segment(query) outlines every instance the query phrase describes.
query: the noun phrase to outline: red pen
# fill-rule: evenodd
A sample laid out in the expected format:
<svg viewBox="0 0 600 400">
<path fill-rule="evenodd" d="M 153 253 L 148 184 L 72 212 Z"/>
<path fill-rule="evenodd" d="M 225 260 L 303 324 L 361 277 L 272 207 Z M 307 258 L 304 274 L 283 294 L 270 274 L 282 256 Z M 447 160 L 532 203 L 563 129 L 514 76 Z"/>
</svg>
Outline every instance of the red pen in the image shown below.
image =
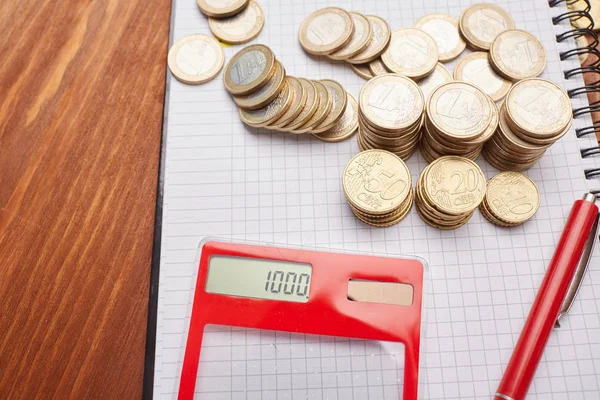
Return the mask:
<svg viewBox="0 0 600 400">
<path fill-rule="evenodd" d="M 599 209 L 595 204 L 596 196 L 588 193 L 582 199 L 575 202 L 567 221 L 559 242 L 520 336 L 494 398 L 496 400 L 524 400 L 526 396 L 553 327 L 558 324 L 558 318 L 568 311 L 576 294 L 588 264 L 596 238 L 599 216 Z"/>
</svg>

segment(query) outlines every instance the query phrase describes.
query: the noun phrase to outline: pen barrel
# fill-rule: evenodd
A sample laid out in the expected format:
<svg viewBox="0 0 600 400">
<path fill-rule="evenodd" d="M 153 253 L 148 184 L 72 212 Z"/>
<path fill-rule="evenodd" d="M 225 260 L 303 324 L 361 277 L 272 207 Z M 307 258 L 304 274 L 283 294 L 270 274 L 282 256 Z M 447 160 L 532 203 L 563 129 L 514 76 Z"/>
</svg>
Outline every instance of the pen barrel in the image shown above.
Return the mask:
<svg viewBox="0 0 600 400">
<path fill-rule="evenodd" d="M 589 201 L 579 200 L 574 204 L 559 242 L 520 336 L 496 393 L 495 399 L 504 399 L 524 400 L 534 376 L 536 370 L 576 270 L 586 243 L 589 237 L 598 212 L 598 207 Z M 503 397 L 497 395 L 502 393 Z"/>
</svg>

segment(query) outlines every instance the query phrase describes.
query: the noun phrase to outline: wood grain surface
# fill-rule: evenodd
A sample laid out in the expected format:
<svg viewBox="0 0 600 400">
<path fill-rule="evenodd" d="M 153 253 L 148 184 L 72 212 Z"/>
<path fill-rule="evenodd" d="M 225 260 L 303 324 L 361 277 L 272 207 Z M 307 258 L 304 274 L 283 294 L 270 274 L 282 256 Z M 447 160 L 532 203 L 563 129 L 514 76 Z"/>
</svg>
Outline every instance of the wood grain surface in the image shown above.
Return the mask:
<svg viewBox="0 0 600 400">
<path fill-rule="evenodd" d="M 166 57 L 169 33 L 170 0 L 143 1 L 139 0 L 41 0 L 0 1 L 0 192 L 0 399 L 134 399 L 141 398 L 145 343 L 149 280 L 162 123 Z"/>
</svg>

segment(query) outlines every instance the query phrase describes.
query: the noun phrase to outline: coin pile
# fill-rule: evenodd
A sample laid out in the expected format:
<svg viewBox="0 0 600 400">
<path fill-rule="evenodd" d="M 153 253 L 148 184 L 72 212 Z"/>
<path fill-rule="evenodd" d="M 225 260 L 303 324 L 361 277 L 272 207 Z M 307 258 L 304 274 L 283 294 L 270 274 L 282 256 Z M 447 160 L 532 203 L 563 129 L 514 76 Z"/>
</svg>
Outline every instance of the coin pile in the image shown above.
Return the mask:
<svg viewBox="0 0 600 400">
<path fill-rule="evenodd" d="M 227 65 L 223 77 L 225 86 L 232 96 L 239 109 L 239 115 L 243 122 L 250 126 L 299 134 L 309 133 L 324 141 L 340 141 L 352 136 L 358 126 L 358 106 L 356 101 L 338 82 L 331 80 L 310 80 L 288 76 L 283 66 L 268 47 L 263 45 L 250 45 L 239 51 Z"/>
<path fill-rule="evenodd" d="M 499 125 L 495 135 L 484 146 L 483 155 L 488 162 L 496 168 L 503 171 L 522 171 L 530 168 L 541 158 L 549 147 L 567 133 L 573 121 L 572 108 L 570 99 L 566 92 L 553 82 L 538 78 L 532 78 L 516 82 L 509 92 L 499 112 Z"/>
<path fill-rule="evenodd" d="M 397 156 L 384 150 L 368 150 L 359 153 L 349 161 L 343 173 L 342 184 L 345 196 L 352 211 L 358 219 L 367 224 L 378 227 L 390 226 L 399 222 L 407 215 L 413 205 L 413 194 L 411 174 L 406 164 Z"/>
<path fill-rule="evenodd" d="M 423 121 L 424 103 L 423 95 L 417 84 L 408 78 L 395 74 L 387 74 L 373 78 L 364 85 L 359 95 L 359 126 L 358 143 L 361 150 L 376 149 L 386 150 L 405 160 L 413 154 L 418 145 L 420 134 L 420 129 Z"/>
<path fill-rule="evenodd" d="M 446 155 L 456 155 L 475 160 L 481 152 L 485 143 L 493 136 L 498 124 L 498 113 L 494 102 L 476 86 L 461 81 L 454 81 L 438 86 L 430 96 L 426 106 L 426 116 L 420 143 L 421 153 L 427 163 Z"/>
<path fill-rule="evenodd" d="M 234 44 L 240 44 L 245 43 L 255 38 L 261 31 L 264 25 L 264 14 L 258 3 L 253 0 L 232 0 L 226 1 L 204 0 L 197 0 L 197 4 L 201 12 L 209 17 L 209 28 L 216 37 L 223 42 Z"/>
<path fill-rule="evenodd" d="M 533 217 L 539 208 L 540 202 L 540 195 L 537 187 L 533 181 L 522 173 L 509 171 L 499 173 L 488 181 L 485 196 L 480 206 L 480 211 L 485 218 L 496 225 L 504 227 L 512 227 L 520 225 Z"/>
<path fill-rule="evenodd" d="M 419 177 L 415 191 L 415 202 L 418 213 L 422 220 L 429 225 L 444 230 L 456 229 L 467 223 L 484 198 L 486 189 L 486 179 L 480 167 L 472 161 L 463 157 L 451 156 L 445 156 L 435 160 L 425 168 Z"/>
<path fill-rule="evenodd" d="M 515 28 L 516 27 L 513 19 L 503 8 L 494 4 L 484 3 L 479 3 L 466 8 L 461 15 L 459 22 L 459 29 L 462 36 L 469 46 L 475 50 L 484 51 L 488 51 L 493 41 L 498 35 L 506 30 Z"/>
<path fill-rule="evenodd" d="M 200 84 L 213 80 L 223 67 L 225 58 L 223 51 L 218 41 L 211 37 L 204 35 L 197 34 L 184 37 L 176 41 L 169 50 L 168 59 L 168 65 L 170 70 L 176 79 L 187 84 Z"/>
</svg>

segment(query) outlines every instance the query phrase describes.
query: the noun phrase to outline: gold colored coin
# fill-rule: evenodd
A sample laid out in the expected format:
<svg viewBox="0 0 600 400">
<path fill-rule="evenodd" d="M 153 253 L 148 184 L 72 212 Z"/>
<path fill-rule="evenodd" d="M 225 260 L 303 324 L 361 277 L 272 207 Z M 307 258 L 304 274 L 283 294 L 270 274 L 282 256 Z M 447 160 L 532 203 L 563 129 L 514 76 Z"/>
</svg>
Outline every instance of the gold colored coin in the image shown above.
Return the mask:
<svg viewBox="0 0 600 400">
<path fill-rule="evenodd" d="M 369 62 L 380 56 L 384 52 L 388 45 L 391 37 L 391 30 L 386 21 L 379 17 L 370 15 L 366 16 L 369 21 L 372 32 L 372 37 L 367 47 L 356 55 L 346 60 L 348 62 L 352 64 L 364 64 Z"/>
<path fill-rule="evenodd" d="M 353 157 L 347 165 L 343 173 L 343 190 L 350 204 L 357 209 L 370 215 L 385 214 L 395 210 L 405 201 L 411 190 L 411 175 L 407 166 L 400 158 L 389 152 L 381 150 L 367 150 Z"/>
<path fill-rule="evenodd" d="M 168 65 L 175 78 L 184 83 L 191 84 L 199 84 L 207 82 L 215 78 L 223 66 L 225 58 L 223 51 L 219 43 L 215 39 L 205 35 L 191 35 L 180 39 L 174 43 L 169 52 L 168 57 Z"/>
<path fill-rule="evenodd" d="M 321 133 L 326 131 L 333 127 L 337 123 L 344 113 L 347 103 L 347 93 L 343 87 L 336 81 L 327 79 L 319 81 L 326 87 L 329 92 L 332 102 L 331 110 L 328 113 L 323 121 L 319 124 L 313 127 L 310 131 L 310 133 Z"/>
<path fill-rule="evenodd" d="M 496 73 L 492 68 L 488 59 L 488 54 L 485 52 L 475 52 L 467 55 L 459 60 L 454 71 L 454 79 L 471 83 L 478 87 L 485 93 L 492 97 L 493 101 L 499 101 L 503 99 L 511 88 L 512 83 Z"/>
<path fill-rule="evenodd" d="M 380 58 L 376 58 L 376 59 L 370 62 L 369 64 L 369 68 L 373 76 L 377 76 L 385 74 L 389 74 L 391 71 L 388 70 L 385 65 Z"/>
<path fill-rule="evenodd" d="M 358 104 L 356 99 L 351 94 L 347 93 L 347 104 L 344 113 L 341 118 L 333 127 L 326 131 L 321 133 L 313 133 L 314 136 L 326 142 L 336 142 L 344 140 L 352 136 L 356 131 L 358 127 Z"/>
<path fill-rule="evenodd" d="M 591 7 L 588 12 L 592 18 L 595 23 L 592 29 L 597 32 L 600 28 L 600 24 L 597 23 L 600 21 L 600 6 L 597 1 L 592 0 L 589 2 Z M 571 1 L 566 2 L 567 8 L 574 11 L 576 10 L 583 11 L 587 8 L 588 4 L 582 0 Z M 583 17 L 576 19 L 570 19 L 571 23 L 574 27 L 581 28 L 587 28 L 591 21 L 587 18 Z"/>
<path fill-rule="evenodd" d="M 394 74 L 388 74 L 376 77 L 367 82 L 361 90 L 359 98 L 359 106 L 365 116 L 370 122 L 378 127 L 382 130 L 392 131 L 409 128 L 419 121 L 422 115 L 424 108 L 424 101 L 422 93 L 416 83 L 405 77 Z"/>
<path fill-rule="evenodd" d="M 301 80 L 287 75 L 286 80 L 291 92 L 291 104 L 287 111 L 273 124 L 273 128 L 280 129 L 284 127 L 296 118 L 302 111 L 306 103 L 308 95 L 308 90 L 306 90 Z"/>
<path fill-rule="evenodd" d="M 240 44 L 245 43 L 255 38 L 261 31 L 264 25 L 264 14 L 260 6 L 254 0 L 250 0 L 247 6 L 244 10 L 237 14 L 227 18 L 209 18 L 209 27 L 212 33 L 221 41 L 232 44 Z"/>
<path fill-rule="evenodd" d="M 303 78 L 299 78 L 299 82 L 300 81 L 306 94 L 306 102 L 299 115 L 290 122 L 284 126 L 283 130 L 290 132 L 295 133 L 294 130 L 304 125 L 309 121 L 316 111 L 319 104 L 319 99 L 318 94 L 314 85 L 310 80 Z"/>
<path fill-rule="evenodd" d="M 275 57 L 272 51 L 266 46 L 259 44 L 248 46 L 239 51 L 228 63 L 224 73 L 224 81 L 226 89 L 233 95 L 247 95 L 259 89 L 267 83 L 275 71 Z"/>
<path fill-rule="evenodd" d="M 389 70 L 401 75 L 415 79 L 420 79 L 432 72 L 438 61 L 439 55 L 437 45 L 433 38 L 423 31 L 419 29 L 411 28 L 405 28 L 394 31 L 391 38 L 389 46 L 381 56 L 383 62 Z"/>
<path fill-rule="evenodd" d="M 534 36 L 528 32 L 517 29 L 512 29 L 503 32 L 497 36 L 491 45 L 489 56 L 491 60 L 491 64 L 498 73 L 507 78 L 516 81 L 528 78 L 532 78 L 541 74 L 545 68 L 547 60 L 546 53 L 542 43 Z"/>
<path fill-rule="evenodd" d="M 370 23 L 366 16 L 356 12 L 350 12 L 354 26 L 353 34 L 348 44 L 347 44 L 341 49 L 333 53 L 328 55 L 328 57 L 334 60 L 345 60 L 354 56 L 364 50 L 370 43 L 373 33 L 371 29 Z"/>
<path fill-rule="evenodd" d="M 327 116 L 331 109 L 333 105 L 333 100 L 331 95 L 327 87 L 322 83 L 318 81 L 311 81 L 315 87 L 317 95 L 317 99 L 318 103 L 316 110 L 312 116 L 305 124 L 298 128 L 294 129 L 295 133 L 305 133 L 310 132 L 313 127 L 318 126 Z"/>
<path fill-rule="evenodd" d="M 299 37 L 300 43 L 304 50 L 311 54 L 318 55 L 325 55 L 333 53 L 345 46 L 351 40 L 354 29 L 354 24 L 351 15 L 344 10 L 336 7 L 328 7 L 316 11 L 310 14 L 302 24 L 299 31 Z"/>
<path fill-rule="evenodd" d="M 493 216 L 506 224 L 514 225 L 523 223 L 530 219 L 538 211 L 540 204 L 540 195 L 537 187 L 531 179 L 522 173 L 514 172 L 502 172 L 489 180 L 487 184 L 486 197 L 487 208 Z"/>
<path fill-rule="evenodd" d="M 464 82 L 454 81 L 439 86 L 431 95 L 427 104 L 427 115 L 434 128 L 450 138 L 460 140 L 473 140 L 482 135 L 491 122 L 491 109 L 488 96 L 475 86 Z"/>
<path fill-rule="evenodd" d="M 247 110 L 239 108 L 240 117 L 245 124 L 255 127 L 262 127 L 276 121 L 284 114 L 291 105 L 291 92 L 287 83 L 286 83 L 277 97 L 270 103 L 266 106 L 256 110 Z"/>
<path fill-rule="evenodd" d="M 431 165 L 424 178 L 424 193 L 433 203 L 435 208 L 446 214 L 453 215 L 459 215 L 473 211 L 479 206 L 484 197 L 486 188 L 486 179 L 480 167 L 472 161 L 463 157 L 449 156 L 445 156 L 434 161 Z"/>
<path fill-rule="evenodd" d="M 351 69 L 358 75 L 363 78 L 368 80 L 374 77 L 370 69 L 369 64 L 350 64 Z"/>
<path fill-rule="evenodd" d="M 196 0 L 197 4 L 200 9 L 202 13 L 209 17 L 219 18 L 223 18 L 231 16 L 240 13 L 248 4 L 250 0 Z"/>
<path fill-rule="evenodd" d="M 273 75 L 269 80 L 268 83 L 249 95 L 245 96 L 233 96 L 234 102 L 240 107 L 251 110 L 261 108 L 268 104 L 276 98 L 280 91 L 281 91 L 286 80 L 286 73 L 282 64 L 278 61 L 275 62 L 275 71 Z"/>
<path fill-rule="evenodd" d="M 436 67 L 432 73 L 426 77 L 418 81 L 418 85 L 422 91 L 425 101 L 427 101 L 434 89 L 435 89 L 442 84 L 453 81 L 453 76 L 447 68 L 440 63 L 437 63 Z"/>
<path fill-rule="evenodd" d="M 551 138 L 564 131 L 572 121 L 572 106 L 570 98 L 565 91 L 556 84 L 548 80 L 537 78 L 531 78 L 515 83 L 507 96 L 505 103 L 508 117 L 516 129 L 526 132 L 533 138 Z"/>
<path fill-rule="evenodd" d="M 492 42 L 499 34 L 506 30 L 515 28 L 515 24 L 511 16 L 502 8 L 494 4 L 484 3 L 480 3 L 471 6 L 464 10 L 461 16 L 459 25 L 461 33 L 469 45 L 478 50 L 489 50 Z"/>
<path fill-rule="evenodd" d="M 466 43 L 460 35 L 458 27 L 458 20 L 451 16 L 439 13 L 432 13 L 422 17 L 416 22 L 414 27 L 422 30 L 431 36 L 437 44 L 439 53 L 439 62 L 448 62 L 458 57 L 466 49 Z"/>
</svg>

